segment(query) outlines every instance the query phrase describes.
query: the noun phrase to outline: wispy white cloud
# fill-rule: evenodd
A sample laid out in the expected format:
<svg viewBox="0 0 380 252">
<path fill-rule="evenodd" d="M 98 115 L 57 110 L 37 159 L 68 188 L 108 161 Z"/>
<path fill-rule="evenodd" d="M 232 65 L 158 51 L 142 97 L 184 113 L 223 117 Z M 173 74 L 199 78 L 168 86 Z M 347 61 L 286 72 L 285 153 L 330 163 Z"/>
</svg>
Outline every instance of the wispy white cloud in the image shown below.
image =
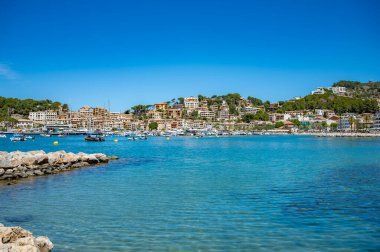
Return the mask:
<svg viewBox="0 0 380 252">
<path fill-rule="evenodd" d="M 11 69 L 8 65 L 4 64 L 0 64 L 0 78 L 4 78 L 10 80 L 17 79 L 19 76 L 16 72 Z"/>
</svg>

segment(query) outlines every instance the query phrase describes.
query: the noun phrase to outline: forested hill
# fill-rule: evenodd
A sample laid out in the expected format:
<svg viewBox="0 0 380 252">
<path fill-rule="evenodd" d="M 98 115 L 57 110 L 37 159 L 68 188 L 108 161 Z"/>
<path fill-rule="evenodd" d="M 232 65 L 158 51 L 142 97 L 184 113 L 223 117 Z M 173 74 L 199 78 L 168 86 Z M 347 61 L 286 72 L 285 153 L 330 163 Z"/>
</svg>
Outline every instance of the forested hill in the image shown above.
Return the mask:
<svg viewBox="0 0 380 252">
<path fill-rule="evenodd" d="M 346 87 L 348 94 L 353 97 L 370 98 L 380 98 L 380 81 L 374 82 L 371 81 L 367 83 L 364 83 L 356 81 L 349 81 L 343 80 L 333 84 L 333 87 Z"/>
<path fill-rule="evenodd" d="M 319 94 L 309 95 L 297 100 L 288 101 L 282 104 L 282 107 L 277 112 L 282 112 L 296 110 L 303 110 L 326 109 L 333 110 L 335 113 L 340 114 L 348 112 L 353 113 L 375 113 L 379 109 L 377 101 L 374 99 L 367 99 L 351 97 L 339 96 L 328 93 L 324 94 Z"/>
<path fill-rule="evenodd" d="M 62 104 L 59 102 L 54 102 L 50 100 L 39 100 L 27 99 L 23 100 L 15 98 L 6 98 L 0 96 L 0 121 L 9 119 L 9 114 L 18 114 L 24 117 L 28 116 L 29 112 L 49 110 L 57 110 L 61 109 L 64 110 L 68 110 L 68 104 Z"/>
</svg>

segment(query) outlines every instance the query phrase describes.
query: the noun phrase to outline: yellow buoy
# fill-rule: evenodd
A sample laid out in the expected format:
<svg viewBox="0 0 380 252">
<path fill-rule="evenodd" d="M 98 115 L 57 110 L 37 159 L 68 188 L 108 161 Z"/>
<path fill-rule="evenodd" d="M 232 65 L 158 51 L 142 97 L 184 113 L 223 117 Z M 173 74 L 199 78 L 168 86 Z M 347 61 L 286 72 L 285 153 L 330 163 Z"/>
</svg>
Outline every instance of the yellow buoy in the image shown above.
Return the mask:
<svg viewBox="0 0 380 252">
<path fill-rule="evenodd" d="M 118 142 L 118 139 L 114 139 L 114 142 Z"/>
<path fill-rule="evenodd" d="M 54 145 L 58 145 L 59 144 L 58 141 L 54 141 L 53 143 Z"/>
<path fill-rule="evenodd" d="M 170 137 L 167 137 L 166 140 L 170 140 Z"/>
</svg>

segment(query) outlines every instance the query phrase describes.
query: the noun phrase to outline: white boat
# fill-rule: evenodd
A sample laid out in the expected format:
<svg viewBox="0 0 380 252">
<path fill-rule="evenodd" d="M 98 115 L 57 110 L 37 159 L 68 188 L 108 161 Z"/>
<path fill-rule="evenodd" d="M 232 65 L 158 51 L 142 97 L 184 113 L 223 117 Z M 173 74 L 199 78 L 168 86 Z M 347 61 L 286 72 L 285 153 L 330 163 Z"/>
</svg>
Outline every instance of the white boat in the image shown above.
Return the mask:
<svg viewBox="0 0 380 252">
<path fill-rule="evenodd" d="M 51 135 L 49 134 L 40 134 L 40 136 L 45 137 L 51 137 Z"/>
<path fill-rule="evenodd" d="M 0 138 L 6 138 L 8 137 L 4 134 L 0 134 Z"/>
<path fill-rule="evenodd" d="M 15 134 L 9 139 L 13 142 L 24 141 L 26 141 L 26 139 L 24 135 L 20 134 Z"/>
<path fill-rule="evenodd" d="M 32 140 L 36 138 L 33 136 L 28 135 L 24 137 L 26 138 L 24 139 L 31 139 Z"/>
</svg>

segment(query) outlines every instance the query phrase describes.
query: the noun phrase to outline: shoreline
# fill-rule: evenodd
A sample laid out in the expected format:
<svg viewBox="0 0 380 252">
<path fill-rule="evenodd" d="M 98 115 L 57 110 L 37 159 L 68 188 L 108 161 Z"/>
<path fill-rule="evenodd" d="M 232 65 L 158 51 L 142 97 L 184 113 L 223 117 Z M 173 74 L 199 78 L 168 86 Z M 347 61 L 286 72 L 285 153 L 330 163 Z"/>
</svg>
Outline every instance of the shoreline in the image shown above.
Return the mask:
<svg viewBox="0 0 380 252">
<path fill-rule="evenodd" d="M 41 150 L 39 151 L 35 151 L 23 152 L 19 151 L 9 152 L 0 152 L 0 182 L 3 182 L 8 185 L 15 183 L 15 181 L 32 177 L 37 176 L 51 175 L 84 167 L 94 166 L 108 163 L 109 161 L 119 159 L 115 156 L 108 156 L 102 153 L 88 154 L 82 152 L 76 153 L 66 152 L 62 150 L 61 151 L 45 153 L 45 152 Z"/>
<path fill-rule="evenodd" d="M 26 251 L 47 252 L 52 251 L 54 246 L 48 237 L 44 236 L 40 236 L 36 237 L 29 231 L 22 228 L 18 226 L 7 227 L 0 223 L 0 251 Z"/>
</svg>

